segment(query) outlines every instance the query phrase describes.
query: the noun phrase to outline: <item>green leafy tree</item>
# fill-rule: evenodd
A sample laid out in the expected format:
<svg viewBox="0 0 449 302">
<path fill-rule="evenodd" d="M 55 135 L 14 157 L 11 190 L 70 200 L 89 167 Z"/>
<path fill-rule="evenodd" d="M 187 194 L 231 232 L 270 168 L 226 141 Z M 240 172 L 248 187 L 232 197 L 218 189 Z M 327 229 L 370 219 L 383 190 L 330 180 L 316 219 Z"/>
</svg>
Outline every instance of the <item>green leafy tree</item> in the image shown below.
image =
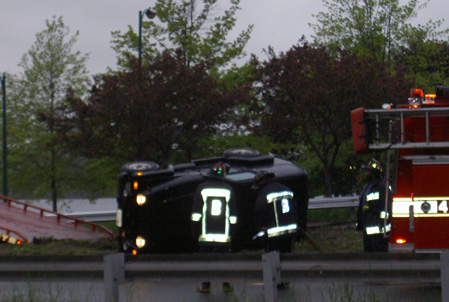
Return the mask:
<svg viewBox="0 0 449 302">
<path fill-rule="evenodd" d="M 218 0 L 204 0 L 200 1 L 194 0 L 157 0 L 154 9 L 157 15 L 158 21 L 145 21 L 142 25 L 142 55 L 146 56 L 161 49 L 175 55 L 178 48 L 184 53 L 184 63 L 187 67 L 196 65 L 205 58 L 214 59 L 214 64 L 217 68 L 224 67 L 234 59 L 239 58 L 244 55 L 244 49 L 249 39 L 253 26 L 251 25 L 240 33 L 232 42 L 227 40 L 235 25 L 236 19 L 235 15 L 239 9 L 240 0 L 230 0 L 230 7 L 220 15 L 217 14 Z M 128 31 L 124 33 L 117 31 L 112 33 L 113 38 L 112 42 L 113 48 L 118 53 L 118 65 L 124 67 L 128 62 L 128 56 L 137 54 L 138 44 L 138 35 L 130 25 Z"/>
<path fill-rule="evenodd" d="M 214 136 L 205 138 L 203 143 L 204 147 L 196 154 L 200 157 L 211 157 L 218 156 L 224 153 L 225 150 L 233 148 L 248 148 L 256 150 L 265 155 L 269 153 L 275 154 L 277 156 L 290 160 L 297 160 L 302 157 L 303 148 L 299 147 L 295 144 L 274 142 L 269 136 L 257 136 L 253 134 L 247 134 L 245 135 L 226 135 Z"/>
<path fill-rule="evenodd" d="M 56 132 L 55 125 L 50 117 L 56 117 L 59 113 L 58 108 L 63 102 L 66 92 L 69 87 L 78 95 L 85 94 L 88 75 L 85 65 L 88 56 L 73 50 L 79 33 L 70 36 L 70 29 L 63 23 L 63 17 L 54 17 L 46 22 L 46 29 L 36 34 L 36 40 L 28 52 L 23 56 L 19 66 L 23 68 L 23 72 L 16 79 L 13 92 L 10 97 L 12 105 L 9 120 L 14 122 L 9 125 L 11 129 L 9 140 L 9 145 L 12 163 L 11 168 L 11 174 L 17 189 L 23 188 L 23 192 L 16 192 L 19 196 L 32 197 L 51 197 L 53 210 L 56 210 L 58 197 L 73 189 L 73 184 L 77 182 L 80 170 L 75 161 L 62 152 Z"/>
<path fill-rule="evenodd" d="M 407 41 L 418 32 L 425 34 L 426 38 L 432 40 L 443 37 L 447 37 L 448 30 L 439 30 L 443 21 L 429 21 L 424 25 L 415 26 L 410 22 L 418 15 L 418 11 L 427 5 L 428 1 L 421 4 L 419 0 L 409 0 L 404 2 L 397 0 L 322 0 L 326 10 L 315 15 L 317 23 L 309 24 L 315 33 L 314 37 L 317 44 L 326 45 L 333 53 L 339 48 L 346 51 L 355 52 L 360 55 L 368 55 L 389 63 L 400 47 L 407 45 Z"/>
<path fill-rule="evenodd" d="M 258 118 L 253 121 L 255 133 L 269 136 L 278 142 L 287 142 L 305 146 L 310 153 L 314 153 L 321 163 L 324 177 L 324 195 L 329 196 L 334 192 L 332 188 L 332 175 L 335 165 L 339 159 L 341 146 L 351 139 L 350 111 L 358 107 L 380 108 L 381 104 L 387 102 L 395 103 L 407 98 L 411 83 L 404 79 L 404 72 L 398 69 L 394 74 L 390 74 L 385 64 L 369 57 L 363 58 L 356 55 L 342 52 L 335 59 L 324 46 L 317 46 L 311 47 L 306 43 L 292 47 L 288 52 L 277 55 L 271 49 L 269 53 L 269 60 L 261 63 L 254 57 L 253 62 L 258 68 L 258 72 L 256 84 L 257 89 L 252 108 Z"/>
<path fill-rule="evenodd" d="M 407 46 L 400 48 L 400 52 L 396 56 L 395 60 L 404 65 L 407 69 L 407 73 L 409 77 L 414 79 L 415 87 L 423 88 L 426 93 L 433 93 L 436 85 L 449 85 L 449 43 L 446 41 L 425 40 L 424 36 L 416 35 L 414 39 L 410 39 Z"/>
</svg>

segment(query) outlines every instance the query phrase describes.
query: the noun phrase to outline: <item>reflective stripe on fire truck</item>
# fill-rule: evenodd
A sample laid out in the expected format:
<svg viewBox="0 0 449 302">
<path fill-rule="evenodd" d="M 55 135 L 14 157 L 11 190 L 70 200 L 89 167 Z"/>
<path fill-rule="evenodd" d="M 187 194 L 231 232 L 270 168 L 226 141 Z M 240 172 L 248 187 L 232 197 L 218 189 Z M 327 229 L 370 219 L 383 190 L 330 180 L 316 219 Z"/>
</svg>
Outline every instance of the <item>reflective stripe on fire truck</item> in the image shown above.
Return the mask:
<svg viewBox="0 0 449 302">
<path fill-rule="evenodd" d="M 449 217 L 449 207 L 448 205 L 449 197 L 414 197 L 413 200 L 410 198 L 393 198 L 392 209 L 392 217 L 410 217 L 410 206 L 412 206 L 414 215 L 412 216 L 419 217 Z"/>
</svg>

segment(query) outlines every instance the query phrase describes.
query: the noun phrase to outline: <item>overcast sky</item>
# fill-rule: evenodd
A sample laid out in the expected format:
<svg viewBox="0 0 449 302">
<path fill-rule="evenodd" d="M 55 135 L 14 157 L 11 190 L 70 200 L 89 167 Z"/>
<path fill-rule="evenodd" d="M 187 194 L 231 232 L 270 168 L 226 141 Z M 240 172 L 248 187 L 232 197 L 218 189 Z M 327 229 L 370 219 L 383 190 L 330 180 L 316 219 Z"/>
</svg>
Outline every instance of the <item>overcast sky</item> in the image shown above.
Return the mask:
<svg viewBox="0 0 449 302">
<path fill-rule="evenodd" d="M 35 34 L 45 29 L 45 20 L 51 19 L 53 15 L 62 16 L 66 25 L 70 28 L 72 35 L 78 30 L 80 34 L 75 49 L 91 54 L 87 63 L 88 70 L 93 74 L 104 72 L 108 66 L 114 68 L 116 63 L 115 52 L 110 48 L 111 32 L 117 30 L 126 31 L 129 24 L 137 31 L 138 11 L 154 5 L 155 0 L 0 0 L 0 72 L 16 73 L 22 70 L 17 65 L 22 57 L 30 48 L 35 40 Z M 248 54 L 253 53 L 264 59 L 262 50 L 272 45 L 277 52 L 288 50 L 292 45 L 296 44 L 303 34 L 310 40 L 312 32 L 309 27 L 308 23 L 315 23 L 316 19 L 312 16 L 323 9 L 322 2 L 318 0 L 241 0 L 241 9 L 237 15 L 238 21 L 236 28 L 236 33 L 245 28 L 250 24 L 254 24 L 254 29 L 246 50 Z M 431 0 L 427 8 L 421 11 L 416 22 L 423 24 L 430 20 L 444 19 L 449 13 L 449 0 Z M 228 0 L 218 0 L 223 8 L 227 8 Z M 444 26 L 449 28 L 449 23 L 447 19 Z"/>
</svg>

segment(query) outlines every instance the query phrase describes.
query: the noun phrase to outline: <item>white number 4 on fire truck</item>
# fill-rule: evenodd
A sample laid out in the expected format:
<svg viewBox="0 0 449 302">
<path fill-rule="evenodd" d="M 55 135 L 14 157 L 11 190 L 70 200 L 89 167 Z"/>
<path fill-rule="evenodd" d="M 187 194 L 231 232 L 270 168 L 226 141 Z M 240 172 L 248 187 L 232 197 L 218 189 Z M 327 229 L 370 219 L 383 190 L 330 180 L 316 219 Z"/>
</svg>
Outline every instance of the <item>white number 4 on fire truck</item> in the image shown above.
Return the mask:
<svg viewBox="0 0 449 302">
<path fill-rule="evenodd" d="M 447 203 L 447 201 L 445 200 L 443 200 L 438 207 L 438 211 L 445 213 L 447 213 L 449 209 Z"/>
</svg>

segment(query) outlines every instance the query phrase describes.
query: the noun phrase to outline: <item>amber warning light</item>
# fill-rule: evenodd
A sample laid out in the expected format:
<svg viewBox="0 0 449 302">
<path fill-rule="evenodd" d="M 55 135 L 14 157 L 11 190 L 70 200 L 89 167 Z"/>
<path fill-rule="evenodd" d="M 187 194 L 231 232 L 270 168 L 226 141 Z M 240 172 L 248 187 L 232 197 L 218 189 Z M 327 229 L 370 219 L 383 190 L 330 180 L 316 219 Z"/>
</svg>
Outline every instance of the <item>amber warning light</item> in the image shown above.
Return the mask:
<svg viewBox="0 0 449 302">
<path fill-rule="evenodd" d="M 425 97 L 425 103 L 427 104 L 431 104 L 435 103 L 436 95 L 437 94 L 426 94 Z"/>
<path fill-rule="evenodd" d="M 411 90 L 410 97 L 413 98 L 423 98 L 424 94 L 423 95 L 423 90 L 418 88 L 414 88 L 412 89 Z"/>
</svg>

